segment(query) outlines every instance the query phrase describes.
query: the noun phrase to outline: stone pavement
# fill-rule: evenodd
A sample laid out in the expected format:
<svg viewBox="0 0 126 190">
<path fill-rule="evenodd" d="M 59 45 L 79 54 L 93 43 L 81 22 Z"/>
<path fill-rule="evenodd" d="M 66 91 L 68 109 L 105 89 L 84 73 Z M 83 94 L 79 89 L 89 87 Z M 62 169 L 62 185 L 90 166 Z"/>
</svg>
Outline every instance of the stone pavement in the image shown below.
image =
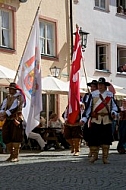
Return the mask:
<svg viewBox="0 0 126 190">
<path fill-rule="evenodd" d="M 8 157 L 8 154 L 0 154 L 0 190 L 33 190 L 126 190 L 126 154 L 120 155 L 116 150 L 117 142 L 114 142 L 110 150 L 109 161 L 112 163 L 105 165 L 103 164 L 101 158 L 101 150 L 99 156 L 99 160 L 93 164 L 89 163 L 87 155 L 88 153 L 88 148 L 84 146 L 81 148 L 81 152 L 79 157 L 72 156 L 69 150 L 65 150 L 61 151 L 52 150 L 41 152 L 34 152 L 32 151 L 28 152 L 24 152 L 24 151 L 20 153 L 20 161 L 17 163 L 8 163 L 3 161 Z"/>
</svg>

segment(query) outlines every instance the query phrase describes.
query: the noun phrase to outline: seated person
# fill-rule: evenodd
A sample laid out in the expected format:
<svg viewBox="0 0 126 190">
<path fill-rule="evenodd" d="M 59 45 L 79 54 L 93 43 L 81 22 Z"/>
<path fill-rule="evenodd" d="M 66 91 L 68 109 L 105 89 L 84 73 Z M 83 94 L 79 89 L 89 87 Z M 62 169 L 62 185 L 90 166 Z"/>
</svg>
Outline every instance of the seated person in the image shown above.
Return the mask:
<svg viewBox="0 0 126 190">
<path fill-rule="evenodd" d="M 31 131 L 28 136 L 28 138 L 36 140 L 41 148 L 41 151 L 43 151 L 45 146 L 46 142 L 44 141 L 39 133 L 34 133 L 36 132 Z"/>
<path fill-rule="evenodd" d="M 42 116 L 40 116 L 40 127 L 44 127 L 45 129 L 46 125 L 46 119 Z"/>
<path fill-rule="evenodd" d="M 67 114 L 68 110 L 67 112 L 68 108 L 68 105 L 67 105 L 64 112 L 62 113 L 62 117 L 64 120 L 64 122 L 67 117 Z"/>
<path fill-rule="evenodd" d="M 41 151 L 43 151 L 46 144 L 46 143 L 43 139 L 40 134 L 36 132 L 36 129 L 40 127 L 40 125 L 39 125 L 33 129 L 29 134 L 28 137 L 29 139 L 33 139 L 37 141 L 41 149 Z M 27 126 L 23 123 L 23 127 L 24 129 L 24 125 Z"/>
<path fill-rule="evenodd" d="M 121 65 L 117 68 L 117 72 L 122 72 L 120 73 L 125 72 L 126 72 L 126 64 L 122 65 Z"/>
<path fill-rule="evenodd" d="M 6 145 L 3 143 L 2 132 L 3 121 L 0 121 L 0 144 L 2 148 L 2 153 L 6 153 Z"/>
<path fill-rule="evenodd" d="M 69 145 L 64 137 L 63 133 L 64 135 L 64 126 L 61 120 L 59 119 L 58 118 L 57 114 L 56 113 L 52 113 L 50 116 L 49 125 L 50 128 L 56 128 L 56 133 L 58 140 L 59 144 L 60 142 L 62 147 L 63 146 L 65 149 L 69 149 Z"/>
</svg>

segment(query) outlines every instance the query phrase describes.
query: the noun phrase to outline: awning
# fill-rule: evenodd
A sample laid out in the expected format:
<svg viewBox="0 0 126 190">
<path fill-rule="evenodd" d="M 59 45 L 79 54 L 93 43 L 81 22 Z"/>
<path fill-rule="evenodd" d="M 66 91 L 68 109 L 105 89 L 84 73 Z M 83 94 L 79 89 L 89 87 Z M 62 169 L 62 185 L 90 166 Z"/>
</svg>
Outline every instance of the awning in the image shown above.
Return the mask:
<svg viewBox="0 0 126 190">
<path fill-rule="evenodd" d="M 13 82 L 14 79 L 16 74 L 16 71 L 13 70 L 8 68 L 1 65 L 0 66 L 0 86 L 4 86 L 10 84 L 8 83 Z"/>
<path fill-rule="evenodd" d="M 121 99 L 126 98 L 126 93 L 121 92 L 117 91 L 116 90 L 115 98 L 118 100 L 123 100 Z"/>
</svg>

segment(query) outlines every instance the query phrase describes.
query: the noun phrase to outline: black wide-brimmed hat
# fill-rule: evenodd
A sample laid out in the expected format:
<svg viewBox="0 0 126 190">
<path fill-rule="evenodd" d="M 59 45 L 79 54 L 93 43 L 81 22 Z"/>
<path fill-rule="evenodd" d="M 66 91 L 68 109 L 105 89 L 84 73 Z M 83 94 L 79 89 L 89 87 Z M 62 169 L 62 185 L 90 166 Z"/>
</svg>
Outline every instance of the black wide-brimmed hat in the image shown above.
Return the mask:
<svg viewBox="0 0 126 190">
<path fill-rule="evenodd" d="M 5 88 L 9 88 L 13 89 L 18 90 L 17 85 L 16 83 L 12 82 L 13 83 L 9 83 L 11 84 L 7 87 Z"/>
<path fill-rule="evenodd" d="M 97 80 L 92 80 L 92 82 L 87 83 L 87 87 L 88 86 L 94 85 L 97 86 L 98 83 Z"/>
<path fill-rule="evenodd" d="M 110 83 L 105 81 L 107 80 L 106 79 L 102 77 L 101 76 L 98 80 L 98 84 L 104 84 L 106 86 L 110 86 Z"/>
</svg>

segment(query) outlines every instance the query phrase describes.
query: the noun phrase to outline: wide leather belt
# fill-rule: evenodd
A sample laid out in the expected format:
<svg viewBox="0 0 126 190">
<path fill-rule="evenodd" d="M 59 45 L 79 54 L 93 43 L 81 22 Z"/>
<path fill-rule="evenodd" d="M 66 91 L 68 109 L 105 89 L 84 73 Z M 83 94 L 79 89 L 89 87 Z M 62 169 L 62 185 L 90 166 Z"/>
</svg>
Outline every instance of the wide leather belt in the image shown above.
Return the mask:
<svg viewBox="0 0 126 190">
<path fill-rule="evenodd" d="M 103 116 L 110 115 L 107 113 L 96 113 L 99 115 L 103 117 Z"/>
<path fill-rule="evenodd" d="M 119 120 L 126 120 L 126 117 L 123 118 Z"/>
<path fill-rule="evenodd" d="M 101 117 L 108 116 L 110 115 L 107 113 L 99 113 L 93 112 L 91 115 L 92 118 L 96 118 L 97 121 L 98 119 L 99 114 Z"/>
<path fill-rule="evenodd" d="M 77 124 L 72 124 L 66 123 L 68 124 L 63 124 L 66 126 L 73 127 L 80 126 Z"/>
<path fill-rule="evenodd" d="M 91 115 L 92 118 L 95 118 L 99 116 L 97 115 L 103 116 L 110 115 L 107 113 L 97 113 L 93 112 Z"/>
</svg>

